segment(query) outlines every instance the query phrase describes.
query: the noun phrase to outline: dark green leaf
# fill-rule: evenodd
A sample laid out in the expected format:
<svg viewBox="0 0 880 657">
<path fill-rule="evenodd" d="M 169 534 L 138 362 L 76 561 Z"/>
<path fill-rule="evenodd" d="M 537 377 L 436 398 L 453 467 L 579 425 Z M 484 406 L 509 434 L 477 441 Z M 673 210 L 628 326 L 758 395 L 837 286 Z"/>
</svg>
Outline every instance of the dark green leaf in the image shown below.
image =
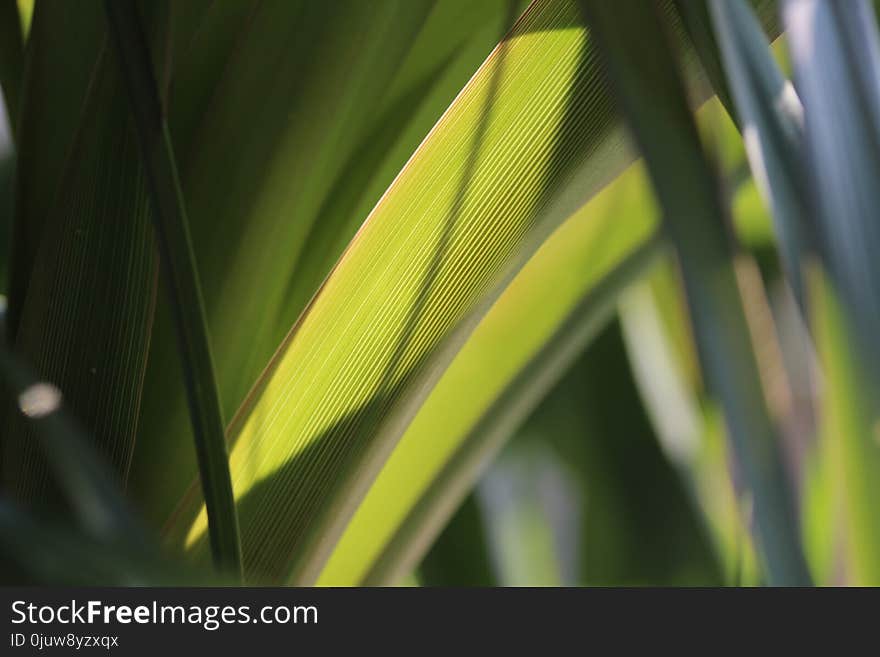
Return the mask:
<svg viewBox="0 0 880 657">
<path fill-rule="evenodd" d="M 163 275 L 175 322 L 199 464 L 200 478 L 207 507 L 212 549 L 217 565 L 241 573 L 241 554 L 237 517 L 229 471 L 224 429 L 207 332 L 200 286 L 192 249 L 189 228 L 177 174 L 176 164 L 166 122 L 162 114 L 159 94 L 151 64 L 150 53 L 134 0 L 107 0 L 106 6 L 134 117 L 148 187 L 152 201 L 152 212 L 162 264 Z"/>
</svg>

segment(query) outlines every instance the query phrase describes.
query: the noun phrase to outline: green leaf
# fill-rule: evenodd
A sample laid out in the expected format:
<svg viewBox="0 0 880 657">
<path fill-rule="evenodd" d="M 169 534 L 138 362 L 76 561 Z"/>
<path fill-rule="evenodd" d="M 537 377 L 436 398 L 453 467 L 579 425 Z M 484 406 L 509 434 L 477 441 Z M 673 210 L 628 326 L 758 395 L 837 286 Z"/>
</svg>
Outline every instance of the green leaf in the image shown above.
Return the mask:
<svg viewBox="0 0 880 657">
<path fill-rule="evenodd" d="M 29 38 L 30 26 L 31 26 L 34 9 L 35 0 L 17 0 L 18 10 L 22 33 L 25 41 Z"/>
<path fill-rule="evenodd" d="M 771 584 L 807 584 L 809 579 L 801 548 L 793 500 L 779 452 L 778 436 L 767 409 L 734 272 L 724 219 L 726 215 L 712 168 L 703 152 L 665 31 L 669 29 L 657 5 L 630 0 L 610 4 L 597 0 L 581 1 L 603 55 L 609 75 L 647 165 L 657 195 L 663 209 L 665 226 L 678 252 L 702 365 L 710 389 L 723 403 L 732 446 L 753 495 L 758 542 Z"/>
<path fill-rule="evenodd" d="M 708 6 L 706 0 L 673 0 L 674 5 L 702 66 L 702 67 L 724 109 L 739 126 L 739 117 L 733 102 L 722 64 L 718 43 L 712 29 Z"/>
<path fill-rule="evenodd" d="M 10 258 L 7 327 L 8 335 L 14 337 L 17 333 L 23 307 L 46 223 L 68 165 L 68 157 L 83 113 L 89 86 L 93 77 L 104 38 L 104 27 L 98 0 L 71 3 L 60 0 L 46 0 L 38 4 L 34 11 L 26 50 L 16 140 L 15 210 Z"/>
<path fill-rule="evenodd" d="M 611 111 L 571 3 L 557 1 L 536 3 L 457 98 L 372 213 L 302 317 L 233 422 L 231 464 L 240 513 L 246 570 L 274 579 L 313 582 L 354 509 L 429 390 L 501 289 L 547 234 L 631 160 L 613 126 Z M 190 504 L 176 517 L 192 544 L 204 531 L 203 515 L 189 529 Z"/>
<path fill-rule="evenodd" d="M 357 585 L 369 571 L 369 583 L 391 583 L 419 558 L 481 470 L 547 390 L 547 386 L 565 370 L 577 353 L 576 327 L 595 327 L 599 316 L 606 311 L 596 296 L 624 278 L 616 273 L 597 279 L 598 268 L 615 266 L 607 258 L 621 257 L 638 243 L 629 241 L 644 232 L 644 223 L 656 213 L 641 167 L 633 167 L 603 190 L 548 240 L 498 301 L 459 354 L 419 412 L 356 513 L 319 580 L 321 584 Z M 564 329 L 559 327 L 566 313 L 571 313 Z M 688 343 L 691 335 L 685 334 L 679 342 Z M 551 357 L 566 352 L 568 359 Z M 587 313 L 578 319 L 577 310 Z"/>
<path fill-rule="evenodd" d="M 845 570 L 842 574 L 846 584 L 876 586 L 880 583 L 880 522 L 874 502 L 880 494 L 880 444 L 877 439 L 876 413 L 872 411 L 876 393 L 852 339 L 853 332 L 837 294 L 825 274 L 817 268 L 810 272 L 810 309 L 822 374 L 821 387 L 823 395 L 820 440 L 817 453 L 829 490 L 828 505 L 832 512 L 828 520 L 832 525 L 823 527 L 823 541 L 835 543 L 828 546 L 831 555 L 841 548 Z M 826 566 L 828 584 L 840 583 L 837 577 L 841 574 Z"/>
<path fill-rule="evenodd" d="M 121 80 L 114 59 L 102 51 L 72 143 L 65 158 L 56 193 L 45 217 L 34 216 L 34 225 L 43 222 L 14 340 L 15 352 L 32 365 L 41 378 L 52 382 L 63 394 L 70 412 L 78 419 L 124 483 L 132 454 L 153 315 L 156 283 L 156 259 L 146 189 Z M 4 482 L 14 497 L 44 504 L 54 498 L 44 461 L 36 451 L 31 429 L 17 414 L 6 417 L 3 463 Z M 32 31 L 36 39 L 42 14 L 46 26 L 56 26 L 66 14 L 67 3 L 48 4 L 43 15 L 39 7 Z M 150 23 L 160 40 L 163 14 L 161 3 L 150 4 Z M 19 168 L 20 184 L 34 186 L 42 172 L 37 168 Z M 32 210 L 22 194 L 18 219 L 29 225 Z M 29 43 L 34 49 L 55 47 L 49 40 Z M 104 21 L 100 13 L 93 15 L 96 21 Z"/>
<path fill-rule="evenodd" d="M 559 379 L 613 313 L 618 295 L 626 285 L 645 271 L 660 248 L 656 240 L 640 246 L 649 236 L 654 214 L 641 169 L 637 167 L 624 174 L 557 230 L 511 283 L 468 340 L 419 411 L 351 521 L 319 580 L 321 585 L 390 584 L 414 567 L 491 459 Z"/>
<path fill-rule="evenodd" d="M 177 167 L 161 105 L 145 34 L 133 0 L 107 0 L 106 7 L 134 118 L 148 187 L 152 201 L 152 211 L 166 287 L 174 316 L 199 464 L 200 481 L 206 502 L 213 555 L 218 566 L 241 573 L 241 556 L 237 515 L 232 492 L 223 423 L 207 332 L 198 273 L 195 266 L 188 223 L 177 174 Z"/>
<path fill-rule="evenodd" d="M 757 18 L 744 0 L 711 0 L 709 6 L 727 74 L 741 121 L 741 128 L 751 169 L 762 193 L 771 208 L 787 275 L 797 297 L 803 304 L 802 262 L 807 250 L 816 246 L 813 233 L 803 172 L 803 109 L 793 87 L 783 76 L 767 44 L 767 39 Z"/>
<path fill-rule="evenodd" d="M 330 3 L 274 0 L 257 4 L 250 2 L 212 3 L 172 78 L 170 126 L 175 145 L 204 295 L 222 405 L 228 417 L 236 409 L 364 219 L 407 160 L 516 17 L 509 0 L 443 0 L 384 0 L 368 3 L 357 0 Z M 186 442 L 176 439 L 188 424 L 184 394 L 168 374 L 177 370 L 174 333 L 160 303 L 145 394 L 142 434 L 132 482 L 133 491 L 155 523 L 163 522 L 185 491 L 195 471 L 194 453 Z M 152 484 L 159 475 L 165 483 L 160 493 Z M 223 188 L 225 201 L 220 202 L 215 190 Z"/>
<path fill-rule="evenodd" d="M 389 453 L 461 344 L 506 284 L 548 234 L 631 161 L 589 41 L 585 41 L 576 5 L 567 0 L 545 0 L 535 3 L 459 96 L 383 197 L 293 329 L 231 425 L 232 473 L 240 510 L 246 571 L 271 580 L 313 582 L 347 521 Z M 170 520 L 169 535 L 190 545 L 203 543 L 204 515 L 190 525 L 200 503 L 191 493 Z"/>
<path fill-rule="evenodd" d="M 880 384 L 880 351 L 876 339 L 880 332 L 880 261 L 876 256 L 880 241 L 880 231 L 875 216 L 880 200 L 876 183 L 880 174 L 880 43 L 873 9 L 868 1 L 858 0 L 846 3 L 805 0 L 782 4 L 797 89 L 804 107 L 806 176 L 805 185 L 810 191 L 810 209 L 816 223 L 822 255 L 846 309 L 850 313 L 875 384 Z"/>
</svg>

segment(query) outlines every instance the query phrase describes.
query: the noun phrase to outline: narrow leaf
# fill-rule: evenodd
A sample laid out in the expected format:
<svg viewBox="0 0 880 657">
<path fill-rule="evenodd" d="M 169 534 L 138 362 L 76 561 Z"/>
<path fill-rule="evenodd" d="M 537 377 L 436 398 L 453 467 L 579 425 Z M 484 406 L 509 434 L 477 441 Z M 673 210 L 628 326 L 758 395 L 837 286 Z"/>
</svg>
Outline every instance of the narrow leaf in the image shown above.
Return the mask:
<svg viewBox="0 0 880 657">
<path fill-rule="evenodd" d="M 698 57 L 702 67 L 718 98 L 735 123 L 739 126 L 740 122 L 738 113 L 735 107 L 721 61 L 721 56 L 715 34 L 712 29 L 709 12 L 706 0 L 673 0 L 674 4 L 681 19 L 684 28 L 694 46 L 694 50 Z"/>
<path fill-rule="evenodd" d="M 591 74 L 594 66 L 583 47 L 583 31 L 575 27 L 577 12 L 570 2 L 544 0 L 535 4 L 458 97 L 372 213 L 294 329 L 233 422 L 231 464 L 240 506 L 246 571 L 301 582 L 313 581 L 354 509 L 429 390 L 503 286 L 548 233 L 631 159 L 609 122 L 609 107 Z M 202 535 L 205 522 L 201 516 L 188 532 L 190 544 Z M 588 155 L 608 154 L 608 168 L 593 168 Z M 269 513 L 286 521 L 266 526 Z M 189 522 L 191 511 L 178 514 L 176 522 Z"/>
<path fill-rule="evenodd" d="M 207 333 L 199 281 L 191 245 L 188 225 L 167 125 L 163 116 L 147 43 L 134 0 L 107 0 L 106 7 L 114 40 L 122 67 L 137 132 L 153 209 L 152 213 L 161 257 L 163 276 L 174 315 L 187 392 L 204 496 L 206 501 L 213 555 L 218 566 L 241 572 L 241 558 L 237 515 L 232 492 L 224 430 Z"/>
<path fill-rule="evenodd" d="M 876 384 L 880 383 L 880 349 L 876 340 L 880 332 L 880 261 L 876 256 L 880 243 L 880 228 L 876 219 L 876 209 L 880 203 L 876 182 L 880 176 L 880 39 L 872 6 L 864 0 L 843 3 L 820 0 L 788 0 L 783 5 L 783 16 L 787 31 L 797 89 L 804 106 L 806 179 L 804 184 L 810 192 L 810 208 L 816 222 L 822 254 L 859 337 L 869 363 L 868 371 Z"/>
<path fill-rule="evenodd" d="M 609 75 L 647 165 L 658 198 L 663 209 L 665 225 L 678 252 L 702 364 L 711 391 L 722 401 L 734 451 L 754 499 L 756 529 L 761 552 L 771 584 L 808 584 L 809 578 L 801 549 L 794 503 L 779 451 L 778 436 L 767 409 L 731 259 L 731 252 L 723 220 L 726 214 L 711 167 L 703 152 L 678 72 L 658 6 L 634 0 L 624 0 L 613 5 L 597 0 L 583 0 L 581 4 L 603 53 Z"/>
<path fill-rule="evenodd" d="M 803 108 L 791 84 L 784 78 L 769 49 L 766 36 L 745 0 L 710 0 L 709 6 L 727 74 L 741 121 L 741 128 L 751 169 L 762 193 L 771 208 L 786 273 L 797 297 L 803 304 L 802 262 L 807 250 L 815 246 L 804 178 L 803 163 Z"/>
<path fill-rule="evenodd" d="M 741 512 L 738 493 L 729 475 L 732 466 L 724 429 L 712 400 L 706 398 L 700 380 L 688 375 L 690 353 L 684 353 L 672 336 L 689 331 L 686 311 L 676 312 L 680 289 L 673 261 L 656 268 L 650 279 L 633 287 L 621 300 L 620 320 L 636 383 L 662 448 L 676 469 L 690 494 L 694 507 L 701 510 L 701 517 L 714 546 L 714 552 L 722 567 L 726 585 L 753 584 L 758 581 L 753 545 Z"/>
<path fill-rule="evenodd" d="M 601 326 L 608 299 L 599 296 L 599 291 L 611 293 L 615 281 L 621 285 L 626 276 L 613 273 L 648 238 L 656 215 L 642 167 L 635 164 L 567 220 L 541 247 L 508 286 L 457 355 L 418 412 L 347 527 L 318 581 L 323 585 L 356 585 L 366 581 L 390 583 L 406 572 L 407 564 L 414 565 L 493 455 L 578 353 L 578 339 L 588 339 Z"/>
</svg>

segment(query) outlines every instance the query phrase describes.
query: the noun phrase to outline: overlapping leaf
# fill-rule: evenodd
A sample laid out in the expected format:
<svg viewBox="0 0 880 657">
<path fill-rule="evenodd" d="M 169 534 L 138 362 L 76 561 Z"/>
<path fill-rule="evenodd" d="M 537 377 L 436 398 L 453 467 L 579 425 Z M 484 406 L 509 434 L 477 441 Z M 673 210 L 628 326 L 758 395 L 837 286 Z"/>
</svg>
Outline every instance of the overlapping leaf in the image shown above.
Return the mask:
<svg viewBox="0 0 880 657">
<path fill-rule="evenodd" d="M 318 583 L 329 585 L 388 584 L 411 570 L 494 455 L 564 373 L 613 312 L 618 293 L 649 265 L 659 245 L 641 246 L 651 235 L 655 213 L 641 168 L 633 168 L 607 188 L 555 232 L 506 289 L 456 357 L 414 419 L 344 533 Z"/>
<path fill-rule="evenodd" d="M 808 581 L 794 505 L 779 452 L 778 435 L 761 392 L 759 372 L 731 258 L 723 205 L 715 178 L 689 114 L 684 88 L 676 69 L 659 3 L 646 8 L 631 0 L 612 7 L 596 0 L 582 0 L 583 8 L 603 48 L 610 75 L 648 168 L 664 213 L 665 225 L 678 252 L 702 365 L 711 392 L 723 402 L 732 445 L 755 500 L 755 517 L 761 550 L 771 583 L 803 584 Z"/>
<path fill-rule="evenodd" d="M 880 238 L 874 210 L 880 201 L 875 182 L 880 174 L 880 43 L 874 11 L 869 1 L 857 0 L 845 4 L 815 0 L 791 0 L 784 3 L 784 16 L 797 90 L 804 107 L 807 187 L 812 195 L 811 214 L 816 224 L 823 255 L 871 363 L 867 371 L 877 385 L 880 380 L 880 353 L 875 341 L 880 328 L 880 265 L 875 255 Z"/>
<path fill-rule="evenodd" d="M 807 249 L 815 246 L 802 167 L 803 141 L 803 108 L 791 85 L 783 76 L 771 54 L 766 39 L 756 18 L 744 0 L 728 2 L 712 0 L 710 7 L 724 62 L 742 122 L 743 137 L 752 170 L 763 194 L 770 203 L 788 277 L 799 299 L 803 301 L 800 268 Z"/>
<path fill-rule="evenodd" d="M 561 0 L 536 2 L 458 98 L 374 210 L 249 397 L 231 429 L 233 477 L 241 506 L 245 560 L 250 572 L 273 578 L 292 576 L 293 581 L 313 581 L 365 489 L 463 339 L 513 273 L 551 230 L 632 160 L 616 130 L 606 89 L 572 3 Z M 198 543 L 204 531 L 203 515 L 190 527 L 189 520 L 197 507 L 187 501 L 172 521 L 172 534 L 188 533 L 187 542 Z"/>
<path fill-rule="evenodd" d="M 258 3 L 241 0 L 210 5 L 179 61 L 172 81 L 170 126 L 181 165 L 182 178 L 204 292 L 222 402 L 227 418 L 235 411 L 292 324 L 377 200 L 445 109 L 514 20 L 523 2 L 450 0 L 438 3 L 429 0 L 327 3 L 284 0 Z M 182 390 L 175 391 L 172 373 L 177 371 L 174 341 L 160 307 L 147 385 L 139 454 L 133 479 L 134 492 L 157 523 L 165 519 L 196 471 L 192 450 L 179 436 L 188 426 Z M 158 475 L 167 483 L 160 492 L 152 485 Z"/>
<path fill-rule="evenodd" d="M 140 161 L 116 63 L 102 47 L 92 74 L 88 58 L 73 63 L 91 76 L 82 110 L 74 102 L 81 90 L 74 75 L 70 89 L 53 81 L 64 63 L 55 61 L 47 50 L 55 45 L 48 39 L 32 43 L 26 106 L 47 103 L 55 93 L 66 99 L 61 109 L 52 106 L 35 111 L 36 118 L 64 111 L 75 113 L 77 123 L 66 119 L 54 134 L 29 137 L 22 121 L 21 148 L 36 160 L 19 168 L 20 193 L 16 226 L 30 237 L 22 242 L 23 255 L 32 249 L 25 290 L 13 287 L 11 300 L 21 302 L 12 328 L 15 350 L 33 365 L 39 376 L 60 388 L 70 409 L 94 438 L 98 448 L 123 480 L 127 475 L 133 448 L 154 305 L 156 262 Z M 14 414 L 7 414 L 2 471 L 9 490 L 21 498 L 40 502 L 52 491 L 44 462 L 35 448 L 30 427 Z M 87 4 L 71 18 L 68 3 L 48 3 L 37 10 L 31 37 L 38 40 L 42 24 L 49 33 L 80 25 L 73 41 L 96 29 L 102 44 L 103 21 L 99 5 Z M 158 41 L 163 33 L 162 8 L 159 2 L 150 6 L 151 24 Z M 47 189 L 38 195 L 36 185 L 45 169 Z M 35 136 L 43 124 L 33 125 Z M 47 152 L 35 149 L 44 143 Z M 51 62 L 42 67 L 42 58 Z M 24 268 L 27 258 L 18 262 Z"/>
<path fill-rule="evenodd" d="M 513 35 L 500 46 L 458 98 L 371 215 L 285 344 L 233 425 L 232 470 L 241 505 L 245 560 L 252 570 L 277 577 L 292 571 L 298 581 L 313 579 L 359 498 L 424 396 L 465 335 L 499 289 L 498 284 L 544 235 L 608 180 L 631 157 L 619 148 L 620 141 L 609 131 L 611 114 L 577 21 L 576 9 L 568 2 L 539 2 L 524 16 Z M 594 167 L 590 158 L 606 147 L 601 167 Z M 190 532 L 190 541 L 201 535 L 201 519 Z"/>
<path fill-rule="evenodd" d="M 653 222 L 655 211 L 642 169 L 635 165 L 607 187 L 554 233 L 512 282 L 454 360 L 410 426 L 352 520 L 318 581 L 322 584 L 388 583 L 396 580 L 414 566 L 481 471 L 558 378 L 562 376 L 601 325 L 615 299 L 627 282 L 645 267 L 657 245 L 638 246 L 647 236 L 648 221 Z"/>
</svg>

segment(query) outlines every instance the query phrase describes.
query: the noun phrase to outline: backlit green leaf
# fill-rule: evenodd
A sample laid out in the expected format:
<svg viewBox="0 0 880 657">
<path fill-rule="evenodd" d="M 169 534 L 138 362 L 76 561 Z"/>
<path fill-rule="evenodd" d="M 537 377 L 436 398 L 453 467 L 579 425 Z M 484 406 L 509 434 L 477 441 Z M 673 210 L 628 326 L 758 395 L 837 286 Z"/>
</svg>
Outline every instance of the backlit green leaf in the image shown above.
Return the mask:
<svg viewBox="0 0 880 657">
<path fill-rule="evenodd" d="M 487 464 L 568 368 L 612 314 L 618 293 L 649 266 L 660 245 L 638 246 L 650 235 L 655 213 L 641 168 L 635 167 L 603 191 L 555 232 L 511 283 L 468 340 L 413 421 L 343 535 L 319 581 L 320 585 L 387 584 L 396 580 L 414 566 Z"/>
</svg>

